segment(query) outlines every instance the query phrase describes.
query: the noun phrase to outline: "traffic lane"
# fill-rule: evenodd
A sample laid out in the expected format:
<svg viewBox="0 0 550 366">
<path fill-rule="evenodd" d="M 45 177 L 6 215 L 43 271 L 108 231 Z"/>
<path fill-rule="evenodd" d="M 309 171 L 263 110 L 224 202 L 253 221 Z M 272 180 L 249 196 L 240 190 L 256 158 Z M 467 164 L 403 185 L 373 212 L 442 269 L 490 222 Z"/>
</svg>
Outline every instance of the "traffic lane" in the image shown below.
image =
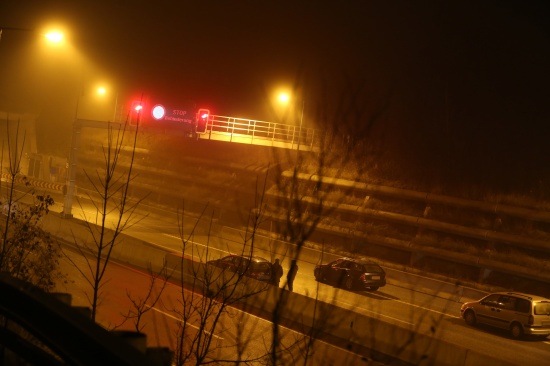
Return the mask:
<svg viewBox="0 0 550 366">
<path fill-rule="evenodd" d="M 453 300 L 456 296 L 449 298 L 449 294 L 437 291 L 442 288 L 441 281 L 434 281 L 433 288 L 426 290 L 427 284 L 423 282 L 421 291 L 416 290 L 414 283 L 418 276 L 410 275 L 407 284 L 402 284 L 398 281 L 387 279 L 397 284 L 389 284 L 374 292 L 364 291 L 357 292 L 367 297 L 378 298 L 382 300 L 394 300 L 412 306 L 412 308 L 432 310 L 436 314 L 446 314 L 454 318 L 460 308 L 461 303 Z M 222 241 L 218 238 L 210 238 L 207 246 L 196 241 L 191 241 L 187 243 L 185 254 L 199 261 L 206 261 L 205 257 L 212 258 L 218 258 L 231 253 L 238 253 L 222 247 Z M 294 291 L 310 296 L 316 295 L 315 291 L 317 283 L 314 278 L 313 271 L 316 265 L 306 262 L 299 262 L 299 270 L 294 285 Z M 158 245 L 171 250 L 176 250 L 177 245 L 181 247 L 181 238 L 168 234 L 161 234 L 154 238 Z M 337 294 L 324 289 L 319 295 L 319 299 L 326 302 L 332 302 Z M 399 319 L 407 323 L 411 323 L 410 311 L 404 311 L 399 307 L 394 313 L 398 314 Z M 346 307 L 351 309 L 364 303 L 364 299 L 358 299 L 355 303 L 348 300 L 342 302 Z M 285 284 L 287 272 L 289 268 L 287 260 L 282 260 L 284 273 L 280 284 Z M 256 254 L 270 259 L 272 254 L 257 249 Z M 300 283 L 305 281 L 303 289 Z M 330 285 L 322 284 L 323 288 Z"/>
<path fill-rule="evenodd" d="M 455 302 L 425 294 L 417 293 L 413 290 L 396 286 L 387 285 L 375 291 L 348 291 L 329 284 L 317 282 L 313 275 L 313 270 L 310 274 L 299 271 L 294 284 L 294 291 L 310 297 L 316 297 L 321 301 L 333 304 L 367 316 L 374 319 L 378 319 L 407 329 L 433 335 L 433 329 L 439 330 L 444 324 L 443 319 L 457 319 L 459 315 L 460 304 Z"/>
<path fill-rule="evenodd" d="M 534 338 L 526 338 L 518 340 L 512 339 L 507 331 L 497 329 L 486 326 L 478 326 L 472 327 L 465 324 L 464 320 L 460 319 L 452 319 L 445 321 L 448 323 L 444 331 L 439 334 L 439 339 L 446 341 L 452 344 L 456 344 L 467 349 L 473 350 L 516 365 L 535 365 L 548 362 L 546 360 L 550 359 L 550 340 L 545 341 Z"/>
<path fill-rule="evenodd" d="M 100 304 L 97 314 L 97 322 L 108 329 L 135 330 L 132 320 L 125 320 L 129 310 L 133 308 L 131 298 L 135 301 L 144 300 L 151 286 L 151 276 L 147 272 L 110 262 L 107 269 L 101 291 Z M 250 357 L 258 357 L 266 354 L 266 345 L 271 344 L 272 322 L 229 307 L 227 312 L 222 318 L 216 329 L 213 339 L 215 345 L 213 357 L 233 359 L 240 349 Z M 181 308 L 182 290 L 180 286 L 168 282 L 160 301 L 153 306 L 149 300 L 147 310 L 141 321 L 142 330 L 147 336 L 148 347 L 166 347 L 175 350 L 176 335 L 182 320 L 177 310 Z M 89 264 L 78 253 L 68 252 L 74 264 L 69 262 L 66 258 L 60 261 L 62 271 L 68 275 L 68 280 L 57 284 L 56 291 L 71 293 L 73 297 L 72 305 L 89 307 L 92 290 L 76 267 L 87 268 Z M 321 364 L 334 364 L 353 365 L 364 363 L 365 356 L 344 350 L 317 339 L 314 343 L 314 359 Z M 303 342 L 304 336 L 300 333 L 280 326 L 283 347 L 296 347 Z M 153 294 L 159 293 L 161 282 L 155 282 Z M 184 291 L 185 296 L 190 296 L 190 291 Z"/>
<path fill-rule="evenodd" d="M 321 301 L 330 302 L 335 299 L 346 305 L 347 308 L 355 308 L 364 306 L 367 301 L 372 305 L 379 304 L 383 313 L 406 314 L 401 320 L 410 321 L 410 312 L 417 313 L 419 309 L 431 312 L 435 314 L 448 316 L 455 319 L 459 313 L 461 303 L 442 297 L 416 291 L 412 288 L 389 284 L 375 291 L 363 290 L 347 291 L 333 285 L 315 281 L 314 272 L 315 265 L 307 262 L 299 262 L 299 270 L 294 285 L 295 291 L 311 296 L 316 295 Z M 392 310 L 390 302 L 399 308 Z M 289 269 L 285 267 L 285 273 Z M 285 279 L 284 275 L 282 283 Z"/>
<path fill-rule="evenodd" d="M 416 308 L 432 310 L 436 314 L 444 313 L 452 317 L 457 316 L 461 303 L 455 300 L 459 299 L 460 286 L 455 286 L 456 291 L 449 293 L 450 284 L 416 275 L 408 274 L 401 274 L 399 278 L 406 276 L 406 283 L 391 277 L 397 271 L 391 270 L 387 276 L 388 284 L 377 291 L 372 292 L 364 291 L 360 292 L 365 296 L 387 300 L 392 299 L 398 302 L 402 302 Z M 239 243 L 228 242 L 217 237 L 193 237 L 193 241 L 186 243 L 185 254 L 195 260 L 204 262 L 208 259 L 221 257 L 230 253 L 238 253 L 244 250 L 241 243 L 239 248 L 231 248 Z M 294 283 L 296 291 L 308 296 L 313 296 L 316 282 L 313 275 L 313 271 L 316 265 L 308 262 L 299 261 L 299 271 Z M 166 233 L 155 234 L 151 239 L 155 244 L 172 251 L 182 251 L 182 239 L 178 236 Z M 410 311 L 405 312 L 399 307 L 395 312 L 401 320 L 410 323 Z M 334 299 L 334 293 L 329 291 L 322 291 L 320 299 L 329 302 Z M 265 258 L 271 258 L 272 254 L 266 250 L 255 248 L 254 253 Z M 281 283 L 286 282 L 286 274 L 289 268 L 287 259 L 281 258 L 284 272 Z M 354 303 L 347 304 L 346 307 L 352 308 L 363 303 L 365 299 L 361 299 Z M 305 280 L 303 289 L 298 285 Z"/>
<path fill-rule="evenodd" d="M 410 288 L 417 292 L 423 292 L 438 297 L 443 297 L 453 301 L 462 302 L 476 300 L 487 294 L 485 291 L 481 291 L 476 289 L 463 286 L 459 281 L 452 283 L 433 278 L 428 275 L 416 274 L 401 270 L 384 267 L 387 276 L 388 282 L 397 286 Z"/>
<path fill-rule="evenodd" d="M 442 314 L 433 310 L 434 304 L 424 304 L 428 307 L 421 307 L 419 303 L 430 300 L 430 296 L 425 295 L 422 301 L 418 300 L 414 305 L 387 297 L 392 286 L 387 286 L 375 292 L 368 292 L 364 291 L 352 292 L 336 289 L 329 285 L 319 285 L 319 291 L 324 292 L 323 286 L 330 289 L 335 304 L 342 307 L 347 307 L 358 313 L 424 334 L 432 336 L 436 339 L 443 341 L 518 365 L 536 364 L 550 357 L 550 341 L 544 341 L 533 339 L 514 340 L 510 338 L 507 332 L 497 330 L 487 327 L 468 327 L 460 317 L 460 304 L 452 305 L 455 310 L 454 316 Z M 434 298 L 435 302 L 440 302 L 439 307 L 446 307 L 445 300 L 440 298 Z M 408 290 L 400 288 L 395 288 L 395 294 Z M 295 289 L 301 286 L 295 283 Z M 376 325 L 373 321 L 373 329 L 376 329 Z"/>
<path fill-rule="evenodd" d="M 387 298 L 393 298 L 393 301 L 405 301 L 402 299 L 410 299 L 405 303 L 409 302 L 412 305 L 421 299 L 421 296 L 416 294 L 414 289 L 409 290 L 396 288 L 392 290 L 392 285 L 388 285 L 375 292 L 360 292 L 364 298 L 368 298 L 368 306 L 358 306 L 367 314 L 375 314 L 379 313 L 383 314 L 385 319 L 395 319 L 398 324 L 403 322 L 407 323 L 411 326 L 419 321 L 423 326 L 423 331 L 430 332 L 434 318 L 427 313 L 418 314 L 414 318 L 416 311 L 411 309 L 404 310 L 400 307 L 390 307 L 386 306 L 375 308 L 371 299 L 388 302 Z M 299 274 L 295 282 L 295 291 L 313 294 L 312 290 L 316 285 L 313 275 L 313 269 L 314 265 L 306 263 L 300 263 L 300 267 Z M 152 229 L 150 233 L 162 243 L 170 242 L 168 247 L 177 248 L 178 244 L 181 248 L 181 239 L 175 235 L 159 233 L 155 234 Z M 434 305 L 441 301 L 438 296 L 427 296 L 421 306 L 437 311 L 447 306 L 444 302 L 434 307 Z M 329 293 L 327 299 L 335 298 L 340 300 L 342 305 L 353 307 L 361 304 L 361 300 L 349 301 L 349 294 L 345 295 L 336 295 Z M 469 346 L 471 349 L 484 352 L 488 347 L 485 343 L 495 342 L 492 333 L 488 333 L 488 338 L 481 343 L 475 342 Z M 534 347 L 541 350 L 544 354 L 548 351 L 546 342 L 533 342 L 527 347 Z M 469 333 L 469 331 L 475 331 L 477 329 L 462 329 L 459 331 L 468 333 L 467 339 L 476 339 L 476 333 Z M 302 285 L 304 270 L 308 278 L 305 285 L 302 290 Z M 450 311 L 449 315 L 458 317 L 460 313 L 458 309 L 455 311 Z M 446 332 L 442 332 L 440 326 L 438 331 L 443 333 L 442 339 L 449 339 Z M 454 344 L 464 345 L 469 343 L 461 339 Z M 498 351 L 504 354 L 511 351 L 505 349 Z M 439 286 L 436 280 L 433 291 Z M 452 332 L 448 332 L 455 337 L 461 338 Z M 509 357 L 514 358 L 513 350 Z M 515 344 L 513 343 L 509 346 L 513 349 Z M 458 324 L 463 324 L 459 318 Z M 424 285 L 422 291 L 426 291 Z M 450 320 L 457 320 L 455 317 Z M 345 297 L 344 301 L 340 298 Z M 446 323 L 455 323 L 447 321 Z"/>
<path fill-rule="evenodd" d="M 314 277 L 313 272 L 315 265 L 307 262 L 299 262 L 299 270 L 294 283 L 294 291 L 310 297 L 317 297 L 321 300 L 377 318 L 416 330 L 420 326 L 425 331 L 429 333 L 434 325 L 434 319 L 439 320 L 443 317 L 448 316 L 454 318 L 458 317 L 461 303 L 447 299 L 447 296 L 437 296 L 437 288 L 428 291 L 418 292 L 408 286 L 397 286 L 389 284 L 376 291 L 346 291 L 327 284 L 317 283 Z M 214 237 L 207 240 L 208 246 L 194 240 L 187 243 L 185 254 L 199 261 L 205 262 L 205 258 L 217 258 L 236 252 L 222 248 L 224 241 Z M 181 238 L 168 234 L 161 234 L 154 237 L 157 244 L 169 250 L 176 251 L 176 247 L 181 246 Z M 288 268 L 287 261 L 282 261 L 284 274 L 281 280 L 281 286 L 285 285 Z M 255 253 L 269 258 L 272 256 L 257 249 Z M 382 300 L 383 304 L 379 303 L 373 300 Z M 436 281 L 434 286 L 441 286 Z M 425 319 L 433 319 L 427 323 Z M 431 296 L 430 292 L 436 294 Z"/>
<path fill-rule="evenodd" d="M 96 321 L 107 329 L 136 330 L 131 320 L 127 321 L 125 316 L 134 308 L 132 301 L 146 298 L 151 282 L 145 273 L 121 266 L 112 261 L 108 265 L 100 289 Z M 70 257 L 70 262 L 65 256 L 60 262 L 61 271 L 67 274 L 67 280 L 56 284 L 56 291 L 70 293 L 72 297 L 72 305 L 77 306 L 91 307 L 91 301 L 93 293 L 92 287 L 79 271 L 78 266 L 89 278 L 89 264 L 81 254 L 69 250 L 64 250 L 65 254 Z M 149 312 L 142 323 L 146 328 L 145 332 L 148 336 L 148 345 L 156 347 L 169 347 L 174 344 L 173 337 L 177 323 L 168 322 L 157 314 Z M 160 283 L 155 283 L 154 294 L 159 290 Z M 170 325 L 161 329 L 156 329 L 157 324 Z"/>
<path fill-rule="evenodd" d="M 460 316 L 461 302 L 452 301 L 443 297 L 435 296 L 403 287 L 387 285 L 376 291 L 346 291 L 327 284 L 316 283 L 312 271 L 296 278 L 294 285 L 295 291 L 312 296 L 314 292 L 318 291 L 318 297 L 323 300 L 364 315 L 400 326 L 468 349 L 507 361 L 511 360 L 516 364 L 534 364 L 535 360 L 547 359 L 550 355 L 550 340 L 543 341 L 535 339 L 512 340 L 507 333 L 487 327 L 468 327 Z M 527 356 L 521 356 L 525 353 L 531 353 Z M 307 264 L 301 266 L 307 268 Z"/>
</svg>

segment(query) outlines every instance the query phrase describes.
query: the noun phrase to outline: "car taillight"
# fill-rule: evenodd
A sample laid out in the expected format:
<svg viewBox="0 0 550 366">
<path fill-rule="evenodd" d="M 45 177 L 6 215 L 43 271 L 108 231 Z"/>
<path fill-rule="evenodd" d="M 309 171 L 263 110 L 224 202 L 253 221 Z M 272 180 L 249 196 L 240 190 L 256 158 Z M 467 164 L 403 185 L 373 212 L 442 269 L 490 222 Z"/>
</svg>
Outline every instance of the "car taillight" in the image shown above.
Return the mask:
<svg viewBox="0 0 550 366">
<path fill-rule="evenodd" d="M 529 315 L 528 320 L 528 325 L 533 325 L 534 323 L 534 317 L 533 315 Z"/>
<path fill-rule="evenodd" d="M 366 274 L 362 274 L 360 277 L 360 280 L 364 281 L 366 278 Z"/>
</svg>

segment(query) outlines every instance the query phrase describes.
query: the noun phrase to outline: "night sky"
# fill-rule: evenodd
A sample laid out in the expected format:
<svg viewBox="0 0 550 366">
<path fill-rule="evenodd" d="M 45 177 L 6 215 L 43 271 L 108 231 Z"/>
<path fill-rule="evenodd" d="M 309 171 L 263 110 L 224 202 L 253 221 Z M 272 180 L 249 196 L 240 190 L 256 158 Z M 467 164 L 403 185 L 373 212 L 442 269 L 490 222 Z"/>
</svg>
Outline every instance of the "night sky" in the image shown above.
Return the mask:
<svg viewBox="0 0 550 366">
<path fill-rule="evenodd" d="M 296 106 L 304 106 L 304 124 L 323 127 L 322 120 L 341 124 L 343 132 L 365 139 L 381 157 L 402 157 L 403 166 L 431 177 L 436 172 L 458 178 L 468 175 L 474 180 L 523 182 L 528 189 L 536 182 L 544 185 L 549 176 L 550 132 L 550 12 L 546 1 L 505 1 L 247 1 L 39 1 L 1 0 L 0 5 L 0 27 L 39 28 L 54 18 L 70 30 L 69 43 L 82 55 L 77 67 L 73 59 L 43 59 L 36 57 L 33 41 L 25 32 L 4 32 L 0 41 L 0 110 L 15 113 L 38 111 L 42 125 L 64 127 L 69 123 L 80 88 L 96 77 L 108 77 L 116 86 L 121 104 L 138 94 L 174 106 L 193 104 L 211 109 L 213 114 L 273 121 L 282 117 L 271 95 L 283 84 L 294 90 Z"/>
</svg>

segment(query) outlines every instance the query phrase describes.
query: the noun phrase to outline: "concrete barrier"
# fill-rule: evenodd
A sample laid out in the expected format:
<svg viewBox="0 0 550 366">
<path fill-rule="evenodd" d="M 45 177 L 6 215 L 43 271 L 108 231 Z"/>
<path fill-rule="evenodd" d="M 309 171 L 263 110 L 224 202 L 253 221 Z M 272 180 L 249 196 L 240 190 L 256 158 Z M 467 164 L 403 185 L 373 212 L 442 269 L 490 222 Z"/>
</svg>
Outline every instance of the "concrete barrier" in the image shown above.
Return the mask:
<svg viewBox="0 0 550 366">
<path fill-rule="evenodd" d="M 150 269 L 156 273 L 162 269 L 168 250 L 128 235 L 121 233 L 118 237 L 111 253 L 111 259 L 143 269 Z M 93 236 L 87 223 L 83 221 L 75 219 L 63 219 L 57 214 L 50 214 L 45 216 L 42 222 L 43 229 L 52 235 L 66 242 L 66 245 L 75 249 L 77 247 L 85 252 L 96 252 L 96 247 Z M 113 230 L 106 230 L 106 239 L 112 238 Z M 98 227 L 90 224 L 93 230 Z"/>
</svg>

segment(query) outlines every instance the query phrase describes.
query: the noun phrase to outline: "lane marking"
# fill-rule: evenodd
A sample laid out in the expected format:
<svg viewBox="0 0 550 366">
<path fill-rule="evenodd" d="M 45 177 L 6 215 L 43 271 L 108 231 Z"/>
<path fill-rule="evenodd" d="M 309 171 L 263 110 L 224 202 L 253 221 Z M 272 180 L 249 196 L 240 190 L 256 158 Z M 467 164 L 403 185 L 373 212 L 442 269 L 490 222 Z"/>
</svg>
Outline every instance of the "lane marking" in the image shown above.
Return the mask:
<svg viewBox="0 0 550 366">
<path fill-rule="evenodd" d="M 183 320 L 170 314 L 155 307 L 152 307 L 146 304 L 147 307 L 162 314 L 175 320 L 183 323 Z M 224 338 L 211 333 L 203 329 L 203 333 L 223 341 Z M 188 323 L 186 324 L 191 327 L 197 329 L 195 330 L 200 331 L 200 328 Z"/>
<path fill-rule="evenodd" d="M 461 317 L 449 314 L 422 306 L 411 303 L 401 300 L 396 299 L 386 296 L 376 294 L 385 299 L 413 307 L 448 317 L 456 319 L 461 319 Z M 357 309 L 386 318 L 409 325 L 415 325 L 417 324 L 409 321 L 403 320 L 386 315 L 358 306 Z M 189 241 L 188 243 L 202 247 L 206 247 L 206 245 L 192 241 Z M 343 301 L 336 300 L 336 303 L 344 304 L 350 306 L 357 306 Z M 181 239 L 179 237 L 169 234 L 162 233 L 166 236 L 174 238 Z M 220 251 L 224 250 L 213 248 L 209 249 L 214 249 Z M 313 276 L 305 276 L 313 278 Z"/>
</svg>

